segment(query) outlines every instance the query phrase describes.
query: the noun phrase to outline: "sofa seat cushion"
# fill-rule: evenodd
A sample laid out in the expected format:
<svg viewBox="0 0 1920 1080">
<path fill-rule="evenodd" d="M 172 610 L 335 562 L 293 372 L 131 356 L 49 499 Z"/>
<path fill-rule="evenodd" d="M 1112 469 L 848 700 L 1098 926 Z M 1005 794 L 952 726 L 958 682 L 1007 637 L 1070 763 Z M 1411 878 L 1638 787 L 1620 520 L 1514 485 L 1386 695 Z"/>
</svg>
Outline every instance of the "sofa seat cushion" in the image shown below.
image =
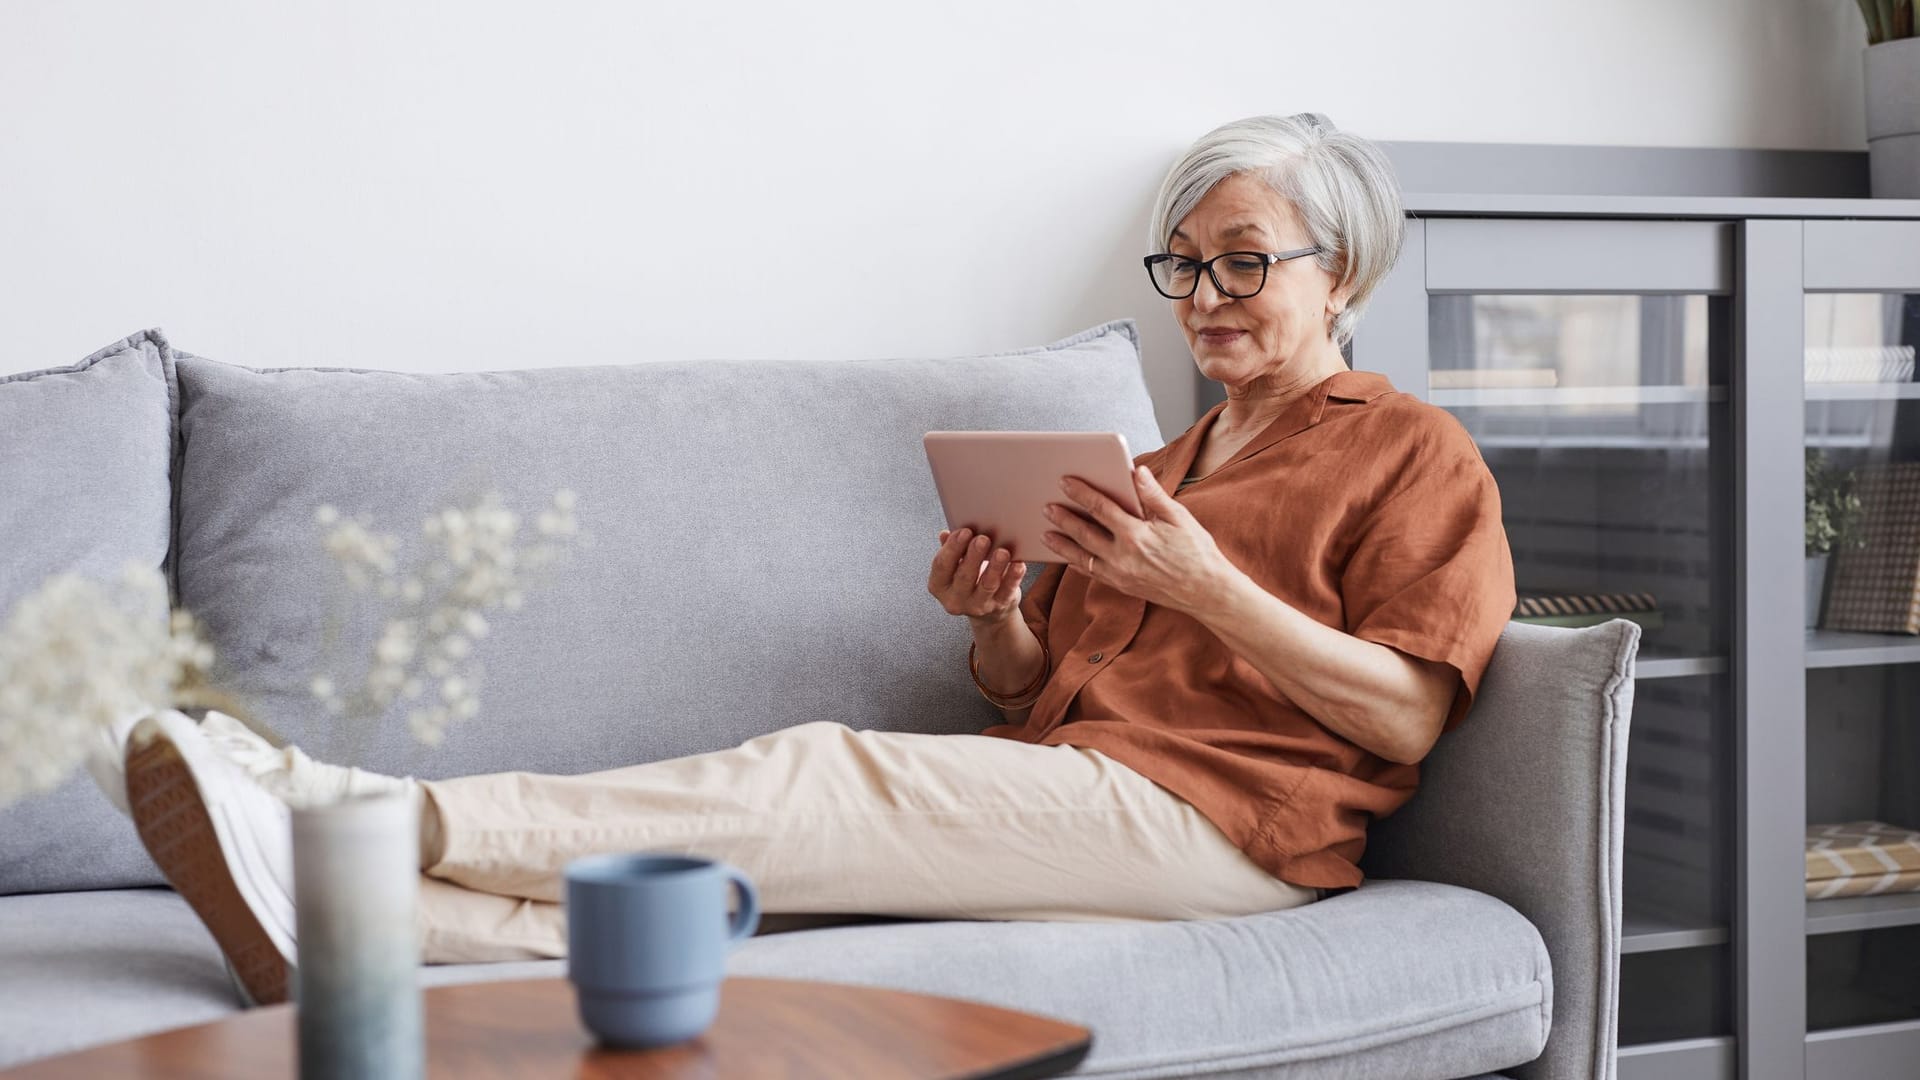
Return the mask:
<svg viewBox="0 0 1920 1080">
<path fill-rule="evenodd" d="M 1544 1045 L 1551 1017 L 1551 976 L 1547 951 L 1537 931 L 1506 904 L 1484 894 L 1439 884 L 1375 879 L 1355 890 L 1303 908 L 1230 920 L 1162 923 L 895 922 L 756 936 L 730 958 L 729 974 L 867 984 L 978 1000 L 1080 1023 L 1095 1032 L 1092 1051 L 1074 1075 L 1107 1077 L 1228 1076 L 1454 1078 L 1487 1074 L 1535 1059 Z M 424 981 L 434 984 L 563 975 L 563 961 L 425 968 Z"/>
<path fill-rule="evenodd" d="M 0 1069 L 22 1061 L 216 1019 L 240 1007 L 213 940 L 184 901 L 169 888 L 139 889 L 0 896 Z"/>
<path fill-rule="evenodd" d="M 1531 1061 L 1544 1047 L 1551 1015 L 1551 978 L 1546 947 L 1534 927 L 1501 901 L 1467 889 L 1423 882 L 1378 880 L 1304 908 L 1227 920 L 1153 923 L 905 923 L 835 928 L 754 938 L 731 957 L 729 974 L 801 978 L 876 985 L 979 1000 L 1079 1023 L 1095 1032 L 1092 1051 L 1075 1075 L 1139 1078 L 1263 1070 L 1288 1077 L 1462 1077 Z"/>
<path fill-rule="evenodd" d="M 729 974 L 875 985 L 973 999 L 1061 1018 L 1093 1029 L 1094 1049 L 1075 1075 L 1114 1077 L 1213 1075 L 1462 1077 L 1508 1068 L 1539 1055 L 1550 1021 L 1551 979 L 1545 947 L 1534 928 L 1503 902 L 1470 890 L 1424 882 L 1373 880 L 1356 890 L 1298 909 L 1230 920 L 1166 923 L 892 922 L 756 936 L 730 958 Z M 221 1017 L 237 1007 L 214 945 L 180 898 L 165 889 L 0 898 L 0 1065 Z M 423 968 L 425 985 L 565 975 L 564 961 Z"/>
</svg>

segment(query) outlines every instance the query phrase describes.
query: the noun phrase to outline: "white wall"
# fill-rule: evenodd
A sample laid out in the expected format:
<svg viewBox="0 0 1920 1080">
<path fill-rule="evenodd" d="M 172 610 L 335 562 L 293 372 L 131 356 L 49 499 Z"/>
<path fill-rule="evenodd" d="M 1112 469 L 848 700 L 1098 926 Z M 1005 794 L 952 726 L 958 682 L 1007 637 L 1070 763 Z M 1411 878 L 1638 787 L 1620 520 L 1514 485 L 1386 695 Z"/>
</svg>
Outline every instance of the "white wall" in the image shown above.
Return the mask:
<svg viewBox="0 0 1920 1080">
<path fill-rule="evenodd" d="M 187 351 L 256 366 L 338 364 L 432 370 L 692 358 L 839 358 L 951 354 L 1040 343 L 1114 316 L 1143 321 L 1150 384 L 1169 434 L 1192 419 L 1191 363 L 1166 311 L 1138 268 L 1151 193 L 1177 150 L 1210 126 L 1248 114 L 1315 109 L 1374 139 L 1861 149 L 1860 18 L 1852 0 L 1458 0 L 1452 3 L 1232 2 L 702 3 L 308 0 L 304 3 L 0 0 L 0 373 L 68 363 L 110 340 L 155 324 Z"/>
</svg>

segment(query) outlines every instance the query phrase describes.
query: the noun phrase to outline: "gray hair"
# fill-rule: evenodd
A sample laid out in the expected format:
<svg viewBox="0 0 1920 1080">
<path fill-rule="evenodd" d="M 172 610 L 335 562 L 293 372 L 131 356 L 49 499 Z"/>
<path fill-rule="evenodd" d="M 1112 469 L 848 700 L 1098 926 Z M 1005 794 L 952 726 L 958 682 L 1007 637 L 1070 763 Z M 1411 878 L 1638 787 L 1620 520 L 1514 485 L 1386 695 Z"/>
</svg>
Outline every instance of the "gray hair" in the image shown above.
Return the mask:
<svg viewBox="0 0 1920 1080">
<path fill-rule="evenodd" d="M 1315 263 L 1352 290 L 1347 307 L 1333 322 L 1329 334 L 1337 344 L 1345 346 L 1371 293 L 1398 259 L 1404 228 L 1404 211 L 1398 183 L 1386 156 L 1373 142 L 1339 130 L 1322 114 L 1302 113 L 1284 117 L 1259 115 L 1226 124 L 1202 136 L 1170 170 L 1156 198 L 1150 229 L 1149 253 L 1166 251 L 1176 228 L 1211 189 L 1227 177 L 1245 172 L 1258 175 L 1294 206 L 1319 252 Z"/>
</svg>

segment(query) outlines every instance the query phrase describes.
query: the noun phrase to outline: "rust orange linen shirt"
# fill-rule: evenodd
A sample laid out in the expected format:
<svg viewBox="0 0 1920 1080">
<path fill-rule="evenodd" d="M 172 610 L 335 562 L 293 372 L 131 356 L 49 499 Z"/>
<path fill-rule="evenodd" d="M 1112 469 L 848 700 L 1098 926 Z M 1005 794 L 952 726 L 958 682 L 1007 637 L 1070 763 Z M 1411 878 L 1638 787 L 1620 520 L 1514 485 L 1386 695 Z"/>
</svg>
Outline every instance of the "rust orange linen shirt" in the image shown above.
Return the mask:
<svg viewBox="0 0 1920 1080">
<path fill-rule="evenodd" d="M 1399 392 L 1380 374 L 1343 370 L 1319 382 L 1220 467 L 1176 494 L 1232 562 L 1269 593 L 1327 626 L 1458 670 L 1463 683 L 1444 724 L 1449 731 L 1465 716 L 1515 601 L 1513 570 L 1495 482 L 1467 431 L 1446 411 Z M 1420 767 L 1382 759 L 1322 725 L 1194 618 L 1126 594 L 1058 564 L 1046 568 L 1021 603 L 1024 619 L 1051 649 L 1054 668 L 1025 724 L 991 726 L 984 735 L 1097 749 L 1189 802 L 1265 870 L 1295 885 L 1329 888 L 1357 885 L 1368 822 L 1403 805 L 1416 789 Z M 1169 493 L 1177 490 L 1223 403 L 1164 448 L 1138 456 Z"/>
</svg>

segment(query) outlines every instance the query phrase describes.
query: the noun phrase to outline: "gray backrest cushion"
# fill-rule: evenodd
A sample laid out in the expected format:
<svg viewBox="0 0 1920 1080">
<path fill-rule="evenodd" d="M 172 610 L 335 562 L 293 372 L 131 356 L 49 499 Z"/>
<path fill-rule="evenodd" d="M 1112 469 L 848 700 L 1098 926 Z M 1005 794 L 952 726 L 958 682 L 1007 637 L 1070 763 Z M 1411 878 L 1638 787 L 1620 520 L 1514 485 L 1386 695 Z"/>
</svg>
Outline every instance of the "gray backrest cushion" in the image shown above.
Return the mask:
<svg viewBox="0 0 1920 1080">
<path fill-rule="evenodd" d="M 942 360 L 657 363 L 444 374 L 405 374 L 344 368 L 250 369 L 181 354 L 183 454 L 177 539 L 180 599 L 205 622 L 217 652 L 216 671 L 270 728 L 324 758 L 432 777 L 511 769 L 573 773 L 716 749 L 793 724 L 817 720 L 923 732 L 973 732 L 997 721 L 967 676 L 965 621 L 946 614 L 925 589 L 942 517 L 920 440 L 929 429 L 1119 430 L 1138 452 L 1160 445 L 1131 323 L 1119 322 L 1026 352 Z M 508 507 L 528 515 L 564 486 L 578 492 L 578 522 L 595 536 L 480 643 L 482 714 L 456 725 L 431 753 L 410 741 L 402 703 L 359 731 L 331 721 L 306 689 L 321 660 L 322 588 L 339 576 L 321 549 L 313 512 L 320 503 L 371 515 L 377 528 L 416 540 L 425 514 L 472 495 L 483 482 L 499 488 Z"/>
<path fill-rule="evenodd" d="M 1368 875 L 1444 882 L 1483 891 L 1509 903 L 1539 928 L 1551 958 L 1554 995 L 1551 1035 L 1539 1060 L 1510 1071 L 1521 1080 L 1612 1080 L 1615 1066 L 1625 772 L 1639 626 L 1617 619 L 1593 628 L 1568 629 L 1509 623 L 1496 647 L 1473 710 L 1459 728 L 1442 737 L 1424 764 L 1420 791 L 1403 809 L 1371 826 L 1363 867 Z"/>
<path fill-rule="evenodd" d="M 104 580 L 115 578 L 129 559 L 161 569 L 168 553 L 170 501 L 169 468 L 173 436 L 174 359 L 160 331 L 150 330 L 128 337 L 68 366 L 0 377 L 0 618 L 53 574 L 69 571 Z M 84 770 L 56 789 L 0 809 L 0 894 L 156 884 L 163 881 L 128 822 L 102 795 Z"/>
</svg>

